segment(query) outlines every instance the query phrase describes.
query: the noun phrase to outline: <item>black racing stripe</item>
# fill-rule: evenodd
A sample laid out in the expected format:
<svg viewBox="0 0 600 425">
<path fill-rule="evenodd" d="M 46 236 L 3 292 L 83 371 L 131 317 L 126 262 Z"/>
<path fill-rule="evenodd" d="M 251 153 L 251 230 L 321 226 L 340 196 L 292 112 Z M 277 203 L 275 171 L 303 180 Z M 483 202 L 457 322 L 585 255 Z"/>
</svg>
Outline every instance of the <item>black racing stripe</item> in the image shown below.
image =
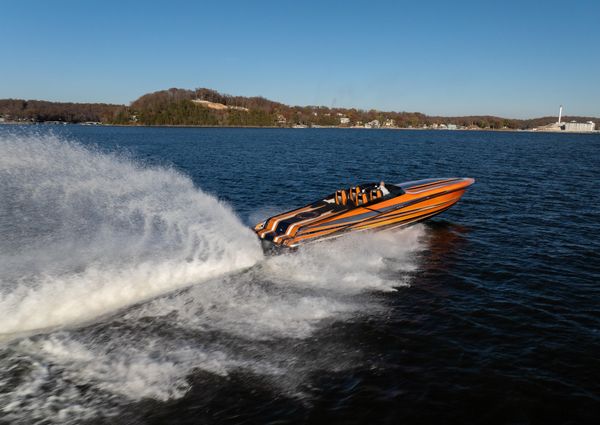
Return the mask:
<svg viewBox="0 0 600 425">
<path fill-rule="evenodd" d="M 406 222 L 411 222 L 415 220 L 419 220 L 422 218 L 426 218 L 439 213 L 445 211 L 453 206 L 457 201 L 454 201 L 447 206 L 439 210 L 434 211 L 430 213 L 426 213 L 420 216 L 407 219 Z M 393 215 L 386 217 L 382 217 L 378 219 L 382 221 L 391 220 L 405 216 L 413 214 L 420 210 L 404 212 Z M 431 209 L 435 208 L 448 203 L 449 202 L 445 202 L 431 207 Z M 365 222 L 365 224 L 376 224 L 378 220 L 373 220 L 370 222 Z M 420 211 L 425 211 L 425 209 L 421 209 Z M 390 224 L 395 224 L 394 222 Z"/>
<path fill-rule="evenodd" d="M 392 211 L 414 205 L 427 200 L 434 199 L 441 196 L 459 191 L 466 190 L 466 188 L 458 188 L 460 189 L 455 189 L 447 191 L 440 192 L 432 195 L 429 195 L 409 201 L 395 205 L 396 206 L 391 206 L 389 211 L 379 211 L 383 213 L 388 213 Z"/>
<path fill-rule="evenodd" d="M 316 208 L 319 204 L 319 203 L 323 202 L 323 206 L 322 204 L 321 207 L 329 205 L 320 200 L 297 208 L 269 217 L 265 222 L 265 228 L 268 228 L 272 223 L 274 221 L 278 220 L 280 216 L 294 213 L 298 214 L 297 213 L 306 208 Z"/>
<path fill-rule="evenodd" d="M 273 240 L 275 236 L 275 233 L 272 231 L 270 231 L 262 235 L 262 239 L 270 241 L 274 241 Z"/>
<path fill-rule="evenodd" d="M 457 202 L 457 200 L 451 200 L 445 202 L 428 206 L 407 211 L 399 211 L 389 215 L 384 215 L 367 220 L 365 220 L 366 223 L 375 221 L 380 220 L 385 220 L 397 217 L 414 214 L 420 211 L 424 211 L 435 208 L 448 203 L 451 203 L 450 207 Z"/>
<path fill-rule="evenodd" d="M 274 231 L 280 235 L 285 234 L 288 228 L 292 225 L 299 222 L 307 220 L 307 217 L 297 217 L 297 215 L 284 220 L 282 220 Z M 307 212 L 311 211 L 315 212 L 328 207 L 328 203 L 312 210 L 307 211 Z M 319 219 L 319 217 L 315 217 L 315 221 Z"/>
<path fill-rule="evenodd" d="M 416 224 L 417 223 L 425 220 L 442 213 L 446 211 L 452 207 L 454 205 L 449 205 L 449 206 L 438 211 L 433 212 L 433 213 L 421 216 L 416 218 L 412 220 L 409 220 L 403 223 L 393 223 L 372 229 L 373 230 L 384 230 L 387 228 L 395 226 Z"/>
<path fill-rule="evenodd" d="M 315 229 L 311 231 L 308 231 L 304 232 L 300 235 L 298 236 L 304 236 L 320 232 L 325 231 L 340 229 L 341 229 L 349 227 L 357 223 L 346 223 L 331 227 L 330 227 L 326 229 L 321 228 L 319 229 Z M 301 228 L 298 232 L 300 232 Z"/>
</svg>

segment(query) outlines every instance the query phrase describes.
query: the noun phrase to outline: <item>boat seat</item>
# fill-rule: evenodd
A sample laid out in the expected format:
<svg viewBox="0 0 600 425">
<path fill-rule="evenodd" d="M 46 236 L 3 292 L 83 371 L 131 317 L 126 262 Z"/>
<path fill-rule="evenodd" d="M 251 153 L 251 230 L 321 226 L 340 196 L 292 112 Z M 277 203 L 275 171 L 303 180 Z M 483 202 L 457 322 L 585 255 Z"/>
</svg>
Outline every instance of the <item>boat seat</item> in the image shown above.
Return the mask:
<svg viewBox="0 0 600 425">
<path fill-rule="evenodd" d="M 358 206 L 366 204 L 375 198 L 371 190 L 368 194 L 366 190 L 362 190 L 359 186 L 349 188 L 347 196 L 345 190 L 340 190 L 336 191 L 335 196 L 335 203 L 338 205 L 347 205 L 347 203 L 351 203 L 355 206 Z M 382 197 L 382 193 L 379 189 L 378 193 L 380 194 L 376 197 Z"/>
<path fill-rule="evenodd" d="M 368 197 L 366 192 L 362 191 L 360 194 L 360 204 L 362 204 L 363 205 L 368 203 Z"/>
<path fill-rule="evenodd" d="M 335 194 L 335 201 L 336 205 L 347 205 L 348 198 L 347 194 L 345 190 L 337 190 Z"/>
<path fill-rule="evenodd" d="M 370 192 L 370 201 L 373 201 L 382 197 L 383 197 L 383 193 L 381 189 L 372 189 Z"/>
<path fill-rule="evenodd" d="M 354 205 L 357 206 L 367 203 L 367 195 L 361 190 L 360 186 L 356 186 L 351 189 L 350 198 Z"/>
</svg>

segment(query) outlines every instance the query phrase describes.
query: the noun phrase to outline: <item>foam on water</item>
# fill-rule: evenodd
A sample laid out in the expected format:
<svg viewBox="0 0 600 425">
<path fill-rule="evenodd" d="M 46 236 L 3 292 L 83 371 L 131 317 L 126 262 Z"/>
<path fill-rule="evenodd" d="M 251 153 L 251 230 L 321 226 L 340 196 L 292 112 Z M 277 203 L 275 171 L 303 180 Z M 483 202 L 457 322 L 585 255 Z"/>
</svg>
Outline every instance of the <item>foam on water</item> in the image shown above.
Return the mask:
<svg viewBox="0 0 600 425">
<path fill-rule="evenodd" d="M 0 206 L 1 231 L 0 312 L 0 327 L 5 332 L 22 332 L 40 327 L 72 325 L 112 312 L 110 316 L 88 326 L 25 337 L 0 346 L 0 412 L 14 422 L 74 423 L 91 418 L 122 415 L 130 404 L 148 399 L 162 401 L 182 398 L 190 388 L 189 377 L 200 372 L 221 377 L 240 370 L 269 379 L 281 390 L 295 395 L 309 375 L 317 370 L 341 370 L 360 362 L 356 348 L 335 346 L 335 338 L 325 338 L 316 357 L 310 338 L 331 323 L 355 319 L 386 309 L 371 294 L 407 286 L 425 242 L 423 227 L 417 226 L 398 232 L 356 235 L 303 247 L 298 252 L 263 259 L 255 236 L 240 223 L 228 207 L 195 188 L 189 179 L 169 169 L 143 167 L 121 157 L 103 154 L 54 137 L 30 135 L 0 139 L 0 195 L 10 203 Z"/>
<path fill-rule="evenodd" d="M 306 246 L 293 253 L 271 257 L 246 272 L 209 281 L 168 297 L 156 299 L 127 313 L 128 318 L 134 320 L 171 314 L 170 320 L 178 322 L 182 326 L 196 329 L 226 331 L 239 337 L 263 340 L 278 338 L 304 338 L 310 335 L 322 320 L 333 318 L 339 319 L 360 312 L 369 312 L 377 306 L 369 302 L 368 291 L 392 291 L 399 287 L 408 286 L 410 272 L 416 268 L 415 253 L 422 249 L 423 229 L 420 225 L 399 232 L 383 233 L 365 233 Z"/>
<path fill-rule="evenodd" d="M 297 398 L 307 378 L 317 370 L 342 370 L 356 366 L 361 360 L 356 348 L 328 340 L 329 347 L 320 344 L 318 357 L 306 357 L 314 349 L 311 342 L 300 344 L 333 321 L 354 320 L 365 315 L 375 314 L 386 308 L 370 297 L 373 291 L 387 291 L 408 285 L 408 273 L 416 267 L 415 253 L 422 249 L 423 227 L 417 226 L 404 231 L 388 234 L 364 234 L 305 247 L 293 254 L 268 258 L 249 270 L 212 279 L 135 306 L 113 318 L 112 322 L 72 331 L 63 331 L 21 339 L 10 346 L 10 353 L 0 364 L 26 364 L 27 371 L 19 382 L 0 376 L 0 403 L 6 416 L 16 421 L 42 418 L 55 423 L 75 423 L 86 418 L 121 414 L 128 403 L 151 399 L 162 401 L 182 398 L 190 388 L 189 375 L 199 371 L 225 377 L 234 371 L 246 371 L 269 380 L 281 392 Z"/>
<path fill-rule="evenodd" d="M 355 234 L 335 240 L 311 245 L 295 254 L 278 257 L 264 264 L 269 273 L 292 285 L 300 284 L 347 292 L 362 291 L 366 289 L 390 291 L 408 284 L 405 275 L 394 274 L 393 271 L 412 271 L 416 266 L 412 254 L 421 247 L 423 230 L 420 225 L 397 232 L 365 233 Z"/>
<path fill-rule="evenodd" d="M 254 235 L 242 224 L 226 205 L 197 189 L 189 179 L 172 170 L 161 168 L 147 168 L 113 155 L 103 154 L 55 137 L 30 134 L 26 136 L 2 136 L 0 142 L 0 284 L 0 330 L 6 334 L 81 322 L 183 286 L 252 265 L 263 256 Z"/>
</svg>

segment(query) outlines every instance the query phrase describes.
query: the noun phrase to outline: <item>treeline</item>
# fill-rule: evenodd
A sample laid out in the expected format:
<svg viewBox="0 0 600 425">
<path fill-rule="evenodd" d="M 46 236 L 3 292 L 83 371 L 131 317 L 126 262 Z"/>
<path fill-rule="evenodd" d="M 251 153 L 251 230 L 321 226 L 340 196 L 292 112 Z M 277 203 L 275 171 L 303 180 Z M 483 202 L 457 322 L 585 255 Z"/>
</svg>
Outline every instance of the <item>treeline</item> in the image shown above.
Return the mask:
<svg viewBox="0 0 600 425">
<path fill-rule="evenodd" d="M 487 129 L 529 129 L 553 123 L 557 118 L 551 116 L 525 120 L 488 116 L 443 117 L 431 116 L 416 112 L 389 112 L 349 108 L 330 108 L 322 106 L 290 106 L 260 97 L 247 97 L 226 95 L 210 89 L 202 88 L 191 90 L 173 88 L 143 95 L 129 105 L 63 103 L 14 99 L 0 100 L 0 116 L 6 121 L 28 121 L 32 122 L 59 121 L 75 123 L 92 121 L 110 124 L 137 125 L 252 126 L 265 127 L 270 126 L 289 127 L 294 125 L 350 127 L 377 121 L 383 126 L 406 128 L 421 128 L 452 124 L 464 128 Z M 565 121 L 575 120 L 579 122 L 594 121 L 600 128 L 600 119 L 592 117 L 564 117 Z M 225 105 L 219 109 L 195 102 L 199 100 Z"/>
<path fill-rule="evenodd" d="M 73 123 L 88 122 L 96 122 L 109 123 L 115 120 L 119 114 L 127 109 L 124 105 L 89 103 L 67 103 L 32 100 L 8 99 L 0 99 L 0 116 L 6 121 L 29 122 L 40 122 L 57 121 Z"/>
</svg>

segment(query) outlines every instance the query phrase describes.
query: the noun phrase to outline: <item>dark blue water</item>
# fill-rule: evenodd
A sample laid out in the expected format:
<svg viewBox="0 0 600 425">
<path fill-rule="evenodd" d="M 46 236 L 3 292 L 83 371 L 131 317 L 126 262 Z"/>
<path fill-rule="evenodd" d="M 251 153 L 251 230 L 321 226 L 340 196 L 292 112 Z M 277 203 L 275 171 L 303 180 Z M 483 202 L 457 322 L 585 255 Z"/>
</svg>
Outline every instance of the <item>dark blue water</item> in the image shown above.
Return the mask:
<svg viewBox="0 0 600 425">
<path fill-rule="evenodd" d="M 600 416 L 600 135 L 480 132 L 410 131 L 144 128 L 63 126 L 52 129 L 58 144 L 76 141 L 101 159 L 108 153 L 117 165 L 134 163 L 138 169 L 98 184 L 122 187 L 116 196 L 91 187 L 85 201 L 62 206 L 39 197 L 34 209 L 76 216 L 79 223 L 97 218 L 109 203 L 117 211 L 148 188 L 136 185 L 142 170 L 155 170 L 156 192 L 144 205 L 169 201 L 190 188 L 175 185 L 163 175 L 189 177 L 195 187 L 221 200 L 246 226 L 355 182 L 384 180 L 393 183 L 431 177 L 474 177 L 477 181 L 459 204 L 426 224 L 388 236 L 370 236 L 325 245 L 287 257 L 259 259 L 257 265 L 216 273 L 189 288 L 187 284 L 141 296 L 112 311 L 78 320 L 76 315 L 56 322 L 60 328 L 9 337 L 0 346 L 0 418 L 5 415 L 7 423 L 294 423 L 467 423 L 572 424 L 595 423 Z M 209 262 L 213 255 L 227 265 L 252 243 L 223 230 L 238 226 L 215 218 L 202 229 L 193 255 Z M 147 234 L 119 257 L 158 261 L 190 231 L 193 220 L 185 213 L 186 226 L 174 224 L 188 202 L 178 200 L 177 206 L 153 213 L 178 232 L 152 230 L 152 252 L 143 258 L 136 250 L 147 245 Z M 2 233 L 14 243 L 2 246 L 24 256 L 18 247 L 33 238 L 39 253 L 58 249 L 54 239 L 31 224 L 17 226 L 19 202 L 14 190 L 10 195 L 15 205 L 0 215 Z M 51 257 L 30 283 L 20 275 L 25 266 L 3 276 L 0 304 L 8 315 L 23 308 L 22 285 L 41 291 L 43 268 L 56 263 Z M 53 165 L 63 158 L 43 130 L 16 130 L 0 127 L 2 141 L 43 146 Z M 74 271 L 51 271 L 60 282 L 93 264 L 103 264 L 90 287 L 90 297 L 103 285 L 102 272 L 110 282 L 116 279 L 105 250 L 82 257 Z M 0 160 L 0 178 L 17 188 L 31 177 L 15 161 Z M 65 257 L 84 250 L 77 225 L 60 225 Z M 109 170 L 91 165 L 75 179 L 83 185 Z M 69 282 L 58 286 L 85 297 L 85 284 Z M 50 169 L 44 179 L 59 179 L 72 165 Z M 190 198 L 189 205 L 219 213 L 217 206 Z M 62 183 L 59 200 L 69 199 L 74 183 Z M 89 198 L 117 196 L 99 208 Z M 136 213 L 130 212 L 123 228 L 130 229 Z M 148 277 L 165 272 L 149 268 Z M 85 243 L 98 244 L 96 236 Z M 97 371 L 96 358 L 104 365 Z"/>
</svg>

